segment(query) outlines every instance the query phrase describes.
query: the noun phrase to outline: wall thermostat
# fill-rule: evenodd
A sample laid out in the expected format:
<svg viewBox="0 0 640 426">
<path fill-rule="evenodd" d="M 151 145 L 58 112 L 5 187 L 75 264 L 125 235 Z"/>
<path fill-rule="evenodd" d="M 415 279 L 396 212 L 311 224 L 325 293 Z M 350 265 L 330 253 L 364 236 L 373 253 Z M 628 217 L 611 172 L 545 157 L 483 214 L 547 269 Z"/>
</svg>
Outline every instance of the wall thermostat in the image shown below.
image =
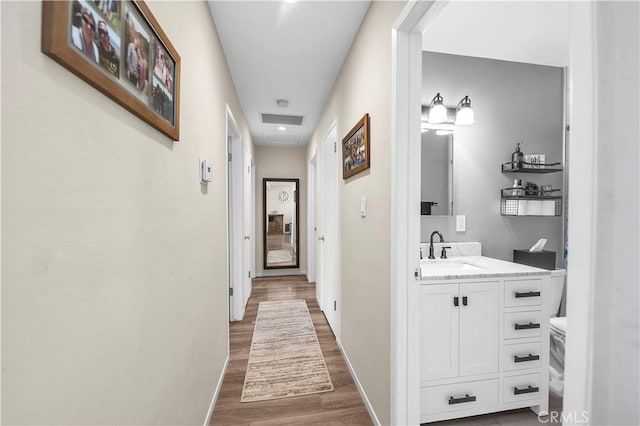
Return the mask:
<svg viewBox="0 0 640 426">
<path fill-rule="evenodd" d="M 204 184 L 208 184 L 207 183 L 212 181 L 213 180 L 212 169 L 212 165 L 211 161 L 204 159 L 200 158 L 199 160 L 200 172 L 200 182 Z"/>
</svg>

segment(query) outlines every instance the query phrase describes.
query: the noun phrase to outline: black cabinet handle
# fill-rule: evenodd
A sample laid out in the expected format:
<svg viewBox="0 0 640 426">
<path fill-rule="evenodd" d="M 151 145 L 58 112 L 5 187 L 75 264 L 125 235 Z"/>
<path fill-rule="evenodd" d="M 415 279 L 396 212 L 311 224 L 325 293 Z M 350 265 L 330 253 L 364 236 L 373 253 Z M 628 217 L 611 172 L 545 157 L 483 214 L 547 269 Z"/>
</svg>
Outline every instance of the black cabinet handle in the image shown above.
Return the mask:
<svg viewBox="0 0 640 426">
<path fill-rule="evenodd" d="M 530 322 L 527 324 L 520 324 L 516 323 L 514 326 L 515 330 L 532 329 L 536 329 L 540 328 L 540 324 L 538 323 L 534 323 Z"/>
<path fill-rule="evenodd" d="M 533 387 L 529 385 L 527 388 L 523 389 L 519 389 L 518 387 L 514 387 L 514 395 L 518 395 L 522 394 L 533 393 L 539 392 L 539 387 Z"/>
<path fill-rule="evenodd" d="M 458 307 L 459 305 L 459 296 L 458 298 L 457 296 L 453 298 L 453 303 L 455 307 Z"/>
<path fill-rule="evenodd" d="M 520 357 L 516 355 L 514 357 L 514 362 L 516 363 L 532 361 L 535 361 L 540 359 L 540 356 L 538 355 L 534 355 L 530 354 L 527 356 Z"/>
<path fill-rule="evenodd" d="M 468 302 L 468 300 L 467 296 L 463 296 L 462 300 L 463 304 L 463 306 L 467 306 Z"/>
<path fill-rule="evenodd" d="M 521 298 L 534 297 L 538 297 L 541 295 L 541 291 L 518 292 L 516 290 L 515 294 L 515 298 Z"/>
<path fill-rule="evenodd" d="M 454 396 L 450 396 L 448 403 L 450 405 L 452 405 L 462 403 L 472 402 L 476 401 L 476 396 L 470 396 L 466 393 L 465 397 L 457 398 L 452 397 Z"/>
</svg>

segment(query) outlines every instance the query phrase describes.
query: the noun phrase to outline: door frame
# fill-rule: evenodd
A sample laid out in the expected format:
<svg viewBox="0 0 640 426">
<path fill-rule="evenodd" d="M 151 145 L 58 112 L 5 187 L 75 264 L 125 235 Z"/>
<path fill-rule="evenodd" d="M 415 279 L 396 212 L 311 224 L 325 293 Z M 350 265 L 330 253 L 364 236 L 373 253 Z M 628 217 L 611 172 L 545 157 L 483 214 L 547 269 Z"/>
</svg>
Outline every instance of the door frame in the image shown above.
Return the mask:
<svg viewBox="0 0 640 426">
<path fill-rule="evenodd" d="M 241 133 L 229 105 L 226 103 L 226 145 L 227 207 L 227 252 L 228 282 L 227 288 L 229 300 L 229 321 L 240 321 L 244 315 L 244 290 L 242 269 L 243 261 L 243 215 L 236 214 L 243 211 L 243 173 L 243 148 L 243 142 Z"/>
<path fill-rule="evenodd" d="M 419 315 L 417 279 L 413 275 L 419 271 L 420 217 L 417 212 L 420 200 L 420 163 L 410 153 L 419 152 L 420 134 L 422 47 L 422 33 L 446 5 L 447 1 L 421 1 L 411 0 L 401 12 L 392 29 L 392 109 L 391 132 L 391 209 L 391 257 L 390 261 L 391 305 L 391 393 L 390 410 L 391 424 L 419 424 L 420 411 L 419 358 Z M 593 293 L 595 274 L 594 268 L 579 268 L 579 265 L 594 265 L 595 256 L 596 204 L 592 189 L 596 182 L 593 170 L 597 157 L 595 92 L 597 94 L 594 17 L 593 2 L 571 2 L 570 10 L 569 120 L 572 132 L 570 140 L 580 141 L 580 148 L 571 150 L 572 162 L 569 172 L 569 191 L 572 197 L 568 213 L 568 226 L 581 232 L 569 233 L 570 242 L 567 281 L 567 311 L 571 318 L 568 324 L 566 358 L 571 360 L 566 366 L 564 412 L 591 412 L 591 397 L 593 358 Z"/>
</svg>

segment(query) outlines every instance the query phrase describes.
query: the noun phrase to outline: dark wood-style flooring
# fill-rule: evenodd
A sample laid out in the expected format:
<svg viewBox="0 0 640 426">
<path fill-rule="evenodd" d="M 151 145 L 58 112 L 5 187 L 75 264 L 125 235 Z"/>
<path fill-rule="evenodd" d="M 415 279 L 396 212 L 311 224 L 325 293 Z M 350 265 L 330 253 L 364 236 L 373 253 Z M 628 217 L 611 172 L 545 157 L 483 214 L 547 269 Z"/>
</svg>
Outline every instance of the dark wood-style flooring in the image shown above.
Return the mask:
<svg viewBox="0 0 640 426">
<path fill-rule="evenodd" d="M 210 425 L 338 425 L 342 424 L 361 425 L 371 425 L 372 421 L 363 403 L 332 333 L 324 316 L 320 310 L 315 297 L 315 285 L 307 282 L 305 276 L 290 276 L 254 279 L 252 294 L 246 308 L 245 317 L 242 321 L 230 323 L 230 359 Z M 325 393 L 273 400 L 248 403 L 240 403 L 241 396 L 258 306 L 262 300 L 306 299 L 307 303 L 334 387 L 334 391 Z M 536 426 L 553 423 L 548 417 L 545 423 L 541 423 L 533 412 L 527 409 L 514 410 L 428 424 L 440 426 Z M 550 397 L 550 411 L 560 413 L 562 409 L 562 402 L 560 398 Z"/>
<path fill-rule="evenodd" d="M 220 392 L 213 413 L 211 425 L 308 425 L 333 424 L 372 425 L 371 420 L 326 320 L 319 307 L 315 297 L 315 285 L 308 283 L 304 276 L 288 276 L 254 279 L 252 294 L 246 308 L 245 317 L 242 321 L 230 323 L 230 359 Z M 332 392 L 266 401 L 240 403 L 241 396 L 258 306 L 258 302 L 285 299 L 305 299 L 307 303 L 334 388 Z"/>
</svg>

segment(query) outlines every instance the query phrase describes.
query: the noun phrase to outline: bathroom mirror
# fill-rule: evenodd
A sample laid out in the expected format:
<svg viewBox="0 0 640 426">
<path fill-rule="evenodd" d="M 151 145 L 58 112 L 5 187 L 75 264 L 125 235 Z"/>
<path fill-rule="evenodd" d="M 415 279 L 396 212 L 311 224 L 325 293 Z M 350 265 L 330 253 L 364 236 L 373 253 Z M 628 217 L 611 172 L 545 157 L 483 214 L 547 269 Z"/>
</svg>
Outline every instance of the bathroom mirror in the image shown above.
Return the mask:
<svg viewBox="0 0 640 426">
<path fill-rule="evenodd" d="M 263 178 L 263 259 L 264 269 L 299 268 L 299 248 L 298 243 L 299 227 L 298 223 L 299 215 L 298 190 L 299 186 L 299 179 L 275 178 Z"/>
<path fill-rule="evenodd" d="M 437 130 L 429 130 L 422 133 L 421 144 L 421 216 L 453 216 L 453 134 L 439 135 Z"/>
</svg>

